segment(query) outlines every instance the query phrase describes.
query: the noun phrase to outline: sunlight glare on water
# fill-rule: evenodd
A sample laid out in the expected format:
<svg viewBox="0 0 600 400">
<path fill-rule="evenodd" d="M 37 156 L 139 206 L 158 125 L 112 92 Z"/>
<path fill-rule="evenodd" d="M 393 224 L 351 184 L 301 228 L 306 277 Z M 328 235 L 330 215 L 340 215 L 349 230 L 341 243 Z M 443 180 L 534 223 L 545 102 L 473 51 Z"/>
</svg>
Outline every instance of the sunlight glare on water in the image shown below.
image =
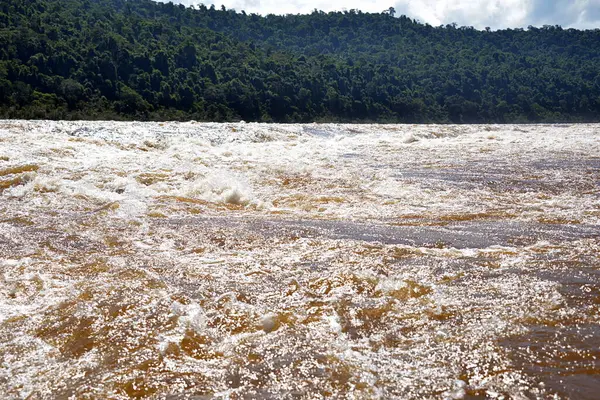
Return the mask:
<svg viewBox="0 0 600 400">
<path fill-rule="evenodd" d="M 0 392 L 10 399 L 97 398 L 230 398 L 462 399 L 466 398 L 595 399 L 600 387 L 600 228 L 600 125 L 473 126 L 401 125 L 147 123 L 0 121 Z"/>
</svg>

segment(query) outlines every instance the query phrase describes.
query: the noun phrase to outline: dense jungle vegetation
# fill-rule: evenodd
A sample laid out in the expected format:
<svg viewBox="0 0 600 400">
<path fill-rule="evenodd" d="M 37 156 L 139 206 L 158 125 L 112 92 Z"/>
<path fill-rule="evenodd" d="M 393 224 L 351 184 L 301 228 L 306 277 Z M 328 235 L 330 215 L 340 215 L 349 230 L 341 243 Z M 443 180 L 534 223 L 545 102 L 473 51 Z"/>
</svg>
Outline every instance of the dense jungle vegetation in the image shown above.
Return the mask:
<svg viewBox="0 0 600 400">
<path fill-rule="evenodd" d="M 324 13 L 316 10 L 308 15 L 262 16 L 220 8 L 200 6 L 193 8 L 147 0 L 6 0 L 0 1 L 0 118 L 103 119 L 186 119 L 219 121 L 232 120 L 294 122 L 334 121 L 423 122 L 523 122 L 600 121 L 600 29 L 583 31 L 552 26 L 490 31 L 452 25 L 433 27 L 403 16 L 396 18 L 393 9 L 377 14 L 354 11 Z"/>
</svg>

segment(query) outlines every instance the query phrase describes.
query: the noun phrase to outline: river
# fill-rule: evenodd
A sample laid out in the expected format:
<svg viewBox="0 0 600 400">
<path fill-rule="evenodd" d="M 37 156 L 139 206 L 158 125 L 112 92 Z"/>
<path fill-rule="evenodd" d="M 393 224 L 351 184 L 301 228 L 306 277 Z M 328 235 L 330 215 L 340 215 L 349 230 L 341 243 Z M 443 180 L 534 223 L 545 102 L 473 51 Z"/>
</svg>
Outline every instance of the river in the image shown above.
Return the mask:
<svg viewBox="0 0 600 400">
<path fill-rule="evenodd" d="M 485 399 L 596 399 L 600 388 L 600 125 L 387 125 L 203 123 L 0 121 L 0 392 L 9 399 L 100 399 L 157 398 L 170 399 Z"/>
</svg>

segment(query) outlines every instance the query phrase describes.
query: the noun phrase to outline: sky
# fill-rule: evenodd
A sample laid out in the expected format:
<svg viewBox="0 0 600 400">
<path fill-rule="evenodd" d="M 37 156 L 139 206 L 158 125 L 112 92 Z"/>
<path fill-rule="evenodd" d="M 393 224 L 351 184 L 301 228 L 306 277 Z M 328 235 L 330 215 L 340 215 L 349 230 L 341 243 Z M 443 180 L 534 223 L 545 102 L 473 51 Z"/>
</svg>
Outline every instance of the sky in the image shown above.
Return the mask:
<svg viewBox="0 0 600 400">
<path fill-rule="evenodd" d="M 208 6 L 212 4 L 219 8 L 223 5 L 228 9 L 260 14 L 302 14 L 309 13 L 316 9 L 324 11 L 341 11 L 355 9 L 365 12 L 381 12 L 394 6 L 397 16 L 403 14 L 409 17 L 434 26 L 456 23 L 460 26 L 472 26 L 478 29 L 489 27 L 493 29 L 514 28 L 525 28 L 530 25 L 536 26 L 549 25 L 560 25 L 565 28 L 591 29 L 600 28 L 600 0 L 284 0 L 172 0 L 187 6 L 203 3 Z"/>
</svg>

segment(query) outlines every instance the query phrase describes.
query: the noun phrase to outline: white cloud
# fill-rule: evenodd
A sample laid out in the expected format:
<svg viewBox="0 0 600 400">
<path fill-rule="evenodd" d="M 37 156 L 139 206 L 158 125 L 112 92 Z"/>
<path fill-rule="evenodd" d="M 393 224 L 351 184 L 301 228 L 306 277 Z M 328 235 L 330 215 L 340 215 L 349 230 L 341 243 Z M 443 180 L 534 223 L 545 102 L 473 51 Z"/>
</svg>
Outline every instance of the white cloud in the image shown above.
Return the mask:
<svg viewBox="0 0 600 400">
<path fill-rule="evenodd" d="M 527 0 L 400 0 L 395 7 L 402 13 L 435 26 L 448 24 L 454 22 L 461 26 L 472 26 L 481 29 L 487 26 L 495 28 L 523 26 L 526 21 L 531 3 Z"/>
<path fill-rule="evenodd" d="M 315 9 L 325 11 L 337 11 L 355 9 L 359 9 L 365 12 L 380 12 L 389 8 L 393 3 L 389 1 L 375 0 L 291 0 L 284 1 L 274 0 L 208 0 L 204 1 L 198 0 L 180 0 L 176 2 L 188 5 L 203 3 L 208 6 L 214 3 L 217 8 L 224 4 L 227 9 L 234 9 L 238 11 L 244 10 L 248 13 L 255 13 L 264 15 L 269 14 L 304 14 L 312 12 Z"/>
<path fill-rule="evenodd" d="M 203 3 L 208 6 L 214 3 L 217 8 L 224 4 L 226 8 L 260 14 L 305 14 L 317 9 L 325 12 L 358 9 L 364 12 L 380 12 L 394 6 L 399 16 L 403 14 L 434 26 L 456 23 L 460 26 L 473 26 L 479 29 L 489 26 L 494 29 L 525 27 L 529 25 L 540 26 L 546 24 L 587 29 L 600 28 L 600 0 L 288 0 L 284 2 L 276 0 L 174 0 L 174 2 L 191 5 Z"/>
</svg>

